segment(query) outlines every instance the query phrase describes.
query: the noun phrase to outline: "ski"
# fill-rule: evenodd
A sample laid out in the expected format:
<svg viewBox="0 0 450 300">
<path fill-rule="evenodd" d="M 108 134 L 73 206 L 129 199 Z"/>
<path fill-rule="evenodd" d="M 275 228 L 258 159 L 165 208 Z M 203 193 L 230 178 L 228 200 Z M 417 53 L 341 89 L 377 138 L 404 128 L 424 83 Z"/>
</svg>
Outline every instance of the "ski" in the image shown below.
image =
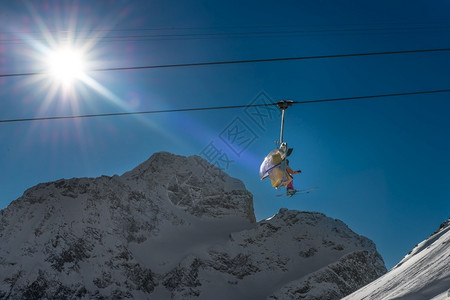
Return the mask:
<svg viewBox="0 0 450 300">
<path fill-rule="evenodd" d="M 306 189 L 299 190 L 295 190 L 283 193 L 283 194 L 276 195 L 276 197 L 288 196 L 291 197 L 297 194 L 301 194 L 310 193 L 310 192 L 318 189 L 318 187 L 315 187 Z"/>
</svg>

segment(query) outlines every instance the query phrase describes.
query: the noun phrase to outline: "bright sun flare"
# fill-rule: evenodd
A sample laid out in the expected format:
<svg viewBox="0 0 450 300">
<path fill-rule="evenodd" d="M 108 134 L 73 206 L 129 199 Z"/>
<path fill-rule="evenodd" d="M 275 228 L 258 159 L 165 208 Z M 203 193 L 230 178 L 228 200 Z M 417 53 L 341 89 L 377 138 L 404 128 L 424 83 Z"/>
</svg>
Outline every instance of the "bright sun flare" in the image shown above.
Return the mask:
<svg viewBox="0 0 450 300">
<path fill-rule="evenodd" d="M 84 60 L 81 53 L 71 48 L 62 48 L 51 52 L 48 57 L 48 65 L 51 73 L 54 78 L 60 81 L 65 84 L 68 84 L 72 82 L 76 79 L 80 79 L 82 77 L 84 68 Z"/>
</svg>

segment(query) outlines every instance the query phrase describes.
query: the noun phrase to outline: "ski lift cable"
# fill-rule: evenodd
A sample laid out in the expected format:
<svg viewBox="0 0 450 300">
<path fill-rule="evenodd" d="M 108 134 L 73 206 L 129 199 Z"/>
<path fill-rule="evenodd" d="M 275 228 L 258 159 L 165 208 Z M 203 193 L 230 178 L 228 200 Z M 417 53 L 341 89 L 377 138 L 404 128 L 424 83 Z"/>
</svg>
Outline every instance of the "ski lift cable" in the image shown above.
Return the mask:
<svg viewBox="0 0 450 300">
<path fill-rule="evenodd" d="M 85 40 L 94 40 L 97 42 L 110 42 L 168 40 L 202 39 L 217 38 L 258 37 L 274 37 L 278 36 L 285 37 L 295 36 L 301 34 L 319 34 L 323 36 L 330 34 L 334 35 L 350 33 L 401 33 L 413 31 L 418 31 L 429 30 L 446 32 L 450 29 L 449 22 L 391 22 L 387 23 L 342 24 L 288 25 L 230 26 L 200 27 L 170 27 L 107 29 L 107 28 L 92 29 L 86 32 L 70 30 L 49 30 L 45 32 L 61 35 L 72 35 L 76 41 Z M 29 31 L 25 32 L 17 31 L 0 31 L 0 35 L 19 35 L 23 37 L 0 38 L 0 44 L 11 44 L 26 43 L 33 41 L 46 40 L 39 31 Z M 92 36 L 93 33 L 100 33 L 104 33 L 100 36 L 96 35 Z M 109 35 L 117 32 L 121 32 L 121 35 Z M 180 31 L 183 33 L 163 33 L 166 32 L 176 32 Z M 159 34 L 150 34 L 147 32 L 157 33 Z M 148 34 L 141 34 L 146 31 Z M 243 32 L 240 30 L 248 30 Z M 250 29 L 254 31 L 247 31 Z"/>
<path fill-rule="evenodd" d="M 128 27 L 126 28 L 98 28 L 85 31 L 73 30 L 46 30 L 47 33 L 69 33 L 73 34 L 76 33 L 119 32 L 146 32 L 163 31 L 204 30 L 224 30 L 237 29 L 241 30 L 246 29 L 258 29 L 297 28 L 322 28 L 357 27 L 368 28 L 366 27 L 397 26 L 404 26 L 402 28 L 409 28 L 407 26 L 442 26 L 447 29 L 449 22 L 447 21 L 434 21 L 428 22 L 424 21 L 420 22 L 391 22 L 355 23 L 336 23 L 314 24 L 283 24 L 261 25 L 263 24 L 255 25 L 242 25 L 220 26 L 181 26 L 159 27 L 137 28 Z M 42 31 L 0 31 L 0 34 L 42 34 Z"/>
<path fill-rule="evenodd" d="M 210 107 L 189 108 L 158 110 L 147 111 L 127 112 L 92 114 L 78 115 L 64 116 L 42 117 L 7 119 L 1 119 L 0 123 L 24 122 L 35 121 L 69 119 L 91 118 L 98 117 L 127 116 L 132 115 L 155 114 L 165 113 L 186 112 L 201 111 L 214 110 L 231 109 L 255 107 L 259 107 L 278 106 L 280 109 L 280 103 L 287 102 L 291 105 L 298 104 L 307 104 L 328 102 L 349 101 L 368 99 L 383 98 L 405 96 L 422 95 L 429 94 L 450 93 L 450 89 L 442 89 L 440 90 L 435 90 L 421 91 L 397 93 L 372 95 L 350 97 L 334 98 L 309 100 L 297 101 L 287 100 L 274 103 L 255 104 L 245 105 L 222 106 Z M 281 129 L 280 138 L 282 142 L 283 132 Z M 286 108 L 281 108 L 283 112 Z"/>
<path fill-rule="evenodd" d="M 217 65 L 236 64 L 256 63 L 269 62 L 302 60 L 325 59 L 336 58 L 359 57 L 385 55 L 411 54 L 418 53 L 445 52 L 450 52 L 450 48 L 435 48 L 431 49 L 423 49 L 407 50 L 391 51 L 375 52 L 357 53 L 343 54 L 321 55 L 310 56 L 288 57 L 275 58 L 257 59 L 222 61 L 187 63 L 173 64 L 155 65 L 141 66 L 123 67 L 101 68 L 88 70 L 85 72 L 123 71 L 128 70 L 158 69 L 163 68 L 188 67 Z M 44 75 L 48 75 L 48 72 L 28 72 L 26 73 L 20 73 L 0 74 L 0 78 L 7 77 L 12 77 Z"/>
<path fill-rule="evenodd" d="M 279 30 L 275 31 L 271 30 L 259 31 L 231 32 L 212 32 L 194 33 L 136 34 L 106 35 L 100 37 L 84 36 L 79 36 L 75 38 L 69 37 L 59 39 L 60 42 L 84 41 L 107 42 L 117 42 L 169 40 L 215 39 L 226 38 L 244 38 L 267 37 L 288 37 L 302 35 L 307 35 L 316 34 L 321 36 L 332 35 L 338 35 L 356 33 L 402 33 L 414 31 L 419 31 L 430 30 L 446 32 L 450 29 L 450 26 L 418 26 L 416 27 L 388 27 L 366 28 L 324 29 Z M 0 38 L 0 44 L 23 44 L 32 41 L 46 41 L 46 38 L 20 37 L 14 37 L 10 38 Z M 146 29 L 141 30 L 127 30 L 131 32 L 141 32 Z M 72 33 L 69 31 L 61 31 L 61 33 Z M 126 29 L 122 30 L 118 30 L 126 33 Z M 153 29 L 155 31 L 159 29 Z M 147 29 L 149 31 L 152 29 Z"/>
</svg>

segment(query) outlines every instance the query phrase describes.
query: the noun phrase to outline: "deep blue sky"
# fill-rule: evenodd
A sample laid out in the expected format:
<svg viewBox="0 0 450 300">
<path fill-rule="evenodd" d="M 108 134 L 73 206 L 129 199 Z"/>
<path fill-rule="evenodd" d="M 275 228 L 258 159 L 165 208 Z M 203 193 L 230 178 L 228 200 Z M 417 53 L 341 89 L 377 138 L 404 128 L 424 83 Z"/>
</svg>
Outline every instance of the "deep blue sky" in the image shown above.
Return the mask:
<svg viewBox="0 0 450 300">
<path fill-rule="evenodd" d="M 294 178 L 296 188 L 320 187 L 313 193 L 288 199 L 274 197 L 280 193 L 258 178 L 259 166 L 265 155 L 277 146 L 273 143 L 279 136 L 279 111 L 272 112 L 262 119 L 252 119 L 245 109 L 122 117 L 13 123 L 0 123 L 0 209 L 21 196 L 25 189 L 39 183 L 65 178 L 121 174 L 144 161 L 154 152 L 165 151 L 183 155 L 201 155 L 213 145 L 232 162 L 222 165 L 227 173 L 242 180 L 254 195 L 255 212 L 258 220 L 272 216 L 281 208 L 317 211 L 346 222 L 353 230 L 374 240 L 388 267 L 392 267 L 416 244 L 427 237 L 449 216 L 450 143 L 449 94 L 430 95 L 328 103 L 297 105 L 286 111 L 285 140 L 295 149 L 291 159 L 291 166 L 304 172 Z M 100 1 L 40 1 L 0 3 L 0 74 L 46 71 L 43 62 L 46 49 L 52 48 L 67 31 L 74 31 L 77 47 L 84 47 L 91 68 L 103 68 L 265 58 L 441 48 L 450 48 L 449 2 L 444 1 L 292 1 L 277 5 L 272 1 Z M 79 81 L 66 93 L 50 78 L 35 76 L 0 78 L 0 119 L 230 105 L 243 105 L 284 99 L 303 100 L 358 96 L 450 88 L 449 52 L 430 53 L 180 68 L 86 73 L 97 88 Z M 239 137 L 242 145 L 225 143 L 234 128 L 245 129 L 247 135 Z M 278 34 L 254 34 L 274 31 Z"/>
</svg>

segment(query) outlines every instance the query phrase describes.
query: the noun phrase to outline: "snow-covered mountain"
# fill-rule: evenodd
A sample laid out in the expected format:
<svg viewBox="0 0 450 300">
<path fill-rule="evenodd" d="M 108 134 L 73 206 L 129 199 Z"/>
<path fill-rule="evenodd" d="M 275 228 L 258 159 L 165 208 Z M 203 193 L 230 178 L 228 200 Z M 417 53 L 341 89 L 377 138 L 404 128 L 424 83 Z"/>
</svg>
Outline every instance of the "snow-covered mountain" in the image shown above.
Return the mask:
<svg viewBox="0 0 450 300">
<path fill-rule="evenodd" d="M 421 299 L 446 300 L 450 299 L 450 218 L 446 222 L 442 223 L 439 229 L 427 239 L 420 243 L 407 255 L 390 271 L 380 278 L 345 298 L 346 300 L 375 299 L 379 300 L 386 299 L 400 299 L 417 300 Z"/>
<path fill-rule="evenodd" d="M 270 219 L 256 222 L 253 209 L 253 199 L 241 181 L 230 177 L 197 156 L 186 157 L 165 153 L 156 153 L 147 161 L 121 176 L 72 179 L 40 184 L 26 191 L 23 196 L 0 212 L 0 299 L 99 299 L 103 298 L 164 299 L 339 299 L 372 281 L 386 272 L 383 261 L 372 241 L 353 232 L 342 222 L 319 213 L 293 211 L 282 209 Z"/>
</svg>

